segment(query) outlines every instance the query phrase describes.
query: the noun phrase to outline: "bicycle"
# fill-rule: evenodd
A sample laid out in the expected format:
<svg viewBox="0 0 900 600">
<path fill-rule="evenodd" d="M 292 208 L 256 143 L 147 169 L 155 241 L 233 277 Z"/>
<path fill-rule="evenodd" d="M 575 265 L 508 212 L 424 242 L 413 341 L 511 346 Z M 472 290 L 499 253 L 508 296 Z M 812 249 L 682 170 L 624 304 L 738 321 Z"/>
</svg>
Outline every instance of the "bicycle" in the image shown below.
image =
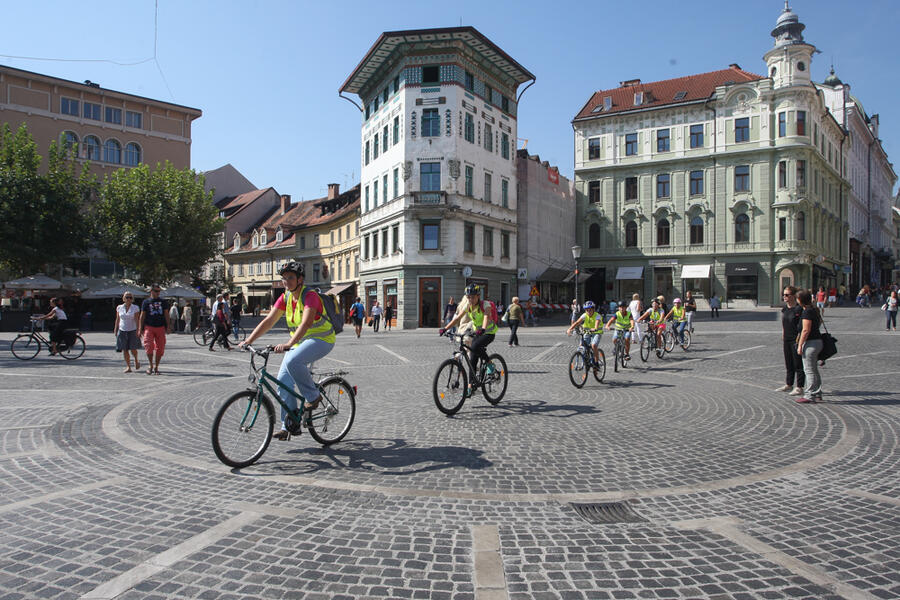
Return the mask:
<svg viewBox="0 0 900 600">
<path fill-rule="evenodd" d="M 437 408 L 450 417 L 460 410 L 466 399 L 480 388 L 485 399 L 492 405 L 498 404 L 505 394 L 508 384 L 508 371 L 506 363 L 502 356 L 496 353 L 489 355 L 487 362 L 482 363 L 472 384 L 471 394 L 469 390 L 468 372 L 474 369 L 468 354 L 468 348 L 464 342 L 465 336 L 447 332 L 442 335 L 451 339 L 458 338 L 459 346 L 453 353 L 453 357 L 443 361 L 436 371 L 433 381 L 433 396 Z"/>
<path fill-rule="evenodd" d="M 651 351 L 655 351 L 657 358 L 664 358 L 666 352 L 665 345 L 665 330 L 660 334 L 663 338 L 663 345 L 660 346 L 657 339 L 657 330 L 652 324 L 644 335 L 641 341 L 640 350 L 640 357 L 643 362 L 647 362 Z M 659 325 L 656 327 L 664 327 L 664 325 Z"/>
<path fill-rule="evenodd" d="M 233 324 L 227 336 L 230 342 L 235 343 L 235 344 L 246 339 L 247 333 L 245 329 L 239 324 Z"/>
<path fill-rule="evenodd" d="M 196 329 L 193 333 L 193 338 L 196 343 L 201 346 L 208 346 L 210 342 L 216 335 L 216 328 L 214 323 L 203 328 Z M 242 328 L 240 328 L 240 337 L 236 337 L 231 330 L 227 335 L 229 342 L 236 343 L 246 338 L 246 331 Z M 221 339 L 217 342 L 220 347 L 224 347 L 224 343 Z"/>
<path fill-rule="evenodd" d="M 31 332 L 19 334 L 12 342 L 10 348 L 13 355 L 20 360 L 30 360 L 36 357 L 40 351 L 42 345 L 46 345 L 49 350 L 51 343 L 36 327 L 36 319 L 31 319 Z M 84 354 L 86 346 L 84 340 L 77 329 L 65 329 L 61 340 L 57 342 L 57 354 L 68 360 L 75 360 Z"/>
<path fill-rule="evenodd" d="M 275 415 L 272 396 L 286 412 L 285 429 L 292 435 L 300 435 L 304 426 L 316 441 L 325 446 L 339 442 L 347 435 L 354 421 L 356 409 L 355 401 L 358 390 L 344 378 L 346 371 L 324 372 L 316 384 L 322 399 L 314 409 L 307 410 L 307 400 L 268 372 L 266 368 L 270 354 L 274 349 L 271 345 L 262 351 L 245 345 L 245 350 L 251 353 L 251 374 L 248 378 L 252 386 L 227 398 L 214 418 L 211 434 L 213 450 L 221 462 L 234 468 L 242 468 L 252 465 L 264 454 L 273 437 Z M 296 411 L 287 407 L 272 383 L 294 396 L 299 402 Z M 256 366 L 255 357 L 263 358 L 262 366 Z"/>
<path fill-rule="evenodd" d="M 571 357 L 569 363 L 569 376 L 570 380 L 575 387 L 580 389 L 585 385 L 588 375 L 588 370 L 592 370 L 595 378 L 598 382 L 602 383 L 606 373 L 606 365 L 605 354 L 602 349 L 598 348 L 598 354 L 599 362 L 594 360 L 593 353 L 591 346 L 584 341 L 584 332 L 581 326 L 575 328 L 575 334 L 579 336 L 579 345 L 577 350 Z"/>
<path fill-rule="evenodd" d="M 626 360 L 625 341 L 626 335 L 630 336 L 630 330 L 619 330 L 623 334 L 618 336 L 614 340 L 614 349 L 613 353 L 614 357 L 614 371 L 618 372 L 620 365 L 623 370 L 626 366 Z"/>
<path fill-rule="evenodd" d="M 665 348 L 666 352 L 672 352 L 676 344 L 678 344 L 677 335 L 674 330 L 674 327 L 667 327 L 665 335 Z M 679 344 L 685 352 L 690 348 L 692 340 L 692 333 L 685 327 L 682 333 L 684 337 L 684 342 Z"/>
</svg>

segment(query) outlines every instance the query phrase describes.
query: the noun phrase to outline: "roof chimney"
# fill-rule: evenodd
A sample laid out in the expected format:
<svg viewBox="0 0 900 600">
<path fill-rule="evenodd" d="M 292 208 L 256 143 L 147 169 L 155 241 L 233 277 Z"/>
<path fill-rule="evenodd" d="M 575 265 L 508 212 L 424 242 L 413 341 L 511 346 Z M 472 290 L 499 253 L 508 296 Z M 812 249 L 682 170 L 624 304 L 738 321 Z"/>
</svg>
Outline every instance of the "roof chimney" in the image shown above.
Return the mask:
<svg viewBox="0 0 900 600">
<path fill-rule="evenodd" d="M 641 80 L 639 78 L 637 79 L 633 79 L 620 82 L 621 87 L 631 87 L 636 86 L 641 84 Z"/>
<path fill-rule="evenodd" d="M 290 209 L 291 203 L 291 196 L 283 193 L 280 197 L 281 214 L 283 215 Z"/>
<path fill-rule="evenodd" d="M 736 63 L 732 63 L 728 66 L 733 69 L 739 70 L 742 68 Z"/>
<path fill-rule="evenodd" d="M 335 183 L 329 183 L 328 186 L 328 197 L 327 195 L 328 200 L 332 200 L 338 197 L 340 193 L 339 190 L 341 184 Z"/>
</svg>

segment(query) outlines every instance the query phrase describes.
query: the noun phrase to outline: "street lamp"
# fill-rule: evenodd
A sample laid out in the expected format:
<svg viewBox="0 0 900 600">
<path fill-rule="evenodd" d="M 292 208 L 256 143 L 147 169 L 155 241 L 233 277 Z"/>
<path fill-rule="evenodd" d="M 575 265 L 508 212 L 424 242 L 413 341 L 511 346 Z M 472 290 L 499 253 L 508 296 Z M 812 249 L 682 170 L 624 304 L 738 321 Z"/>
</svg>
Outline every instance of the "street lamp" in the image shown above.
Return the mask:
<svg viewBox="0 0 900 600">
<path fill-rule="evenodd" d="M 582 251 L 582 247 L 580 245 L 576 245 L 571 248 L 572 253 L 575 263 L 575 301 L 576 305 L 579 305 L 578 298 L 578 286 L 579 272 L 578 261 L 581 255 Z"/>
</svg>

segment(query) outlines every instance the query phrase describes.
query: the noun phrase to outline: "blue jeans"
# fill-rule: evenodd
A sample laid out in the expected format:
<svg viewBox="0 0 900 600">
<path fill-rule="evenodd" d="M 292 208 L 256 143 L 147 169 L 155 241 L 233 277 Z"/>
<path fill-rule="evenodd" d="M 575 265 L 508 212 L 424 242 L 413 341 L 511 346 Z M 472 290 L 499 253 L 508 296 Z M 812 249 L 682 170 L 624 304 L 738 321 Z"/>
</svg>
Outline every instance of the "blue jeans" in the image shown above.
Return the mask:
<svg viewBox="0 0 900 600">
<path fill-rule="evenodd" d="M 679 343 L 684 344 L 684 331 L 686 327 L 687 323 L 686 321 L 674 321 L 672 326 L 674 331 L 679 337 Z"/>
<path fill-rule="evenodd" d="M 318 397 L 319 393 L 310 373 L 309 364 L 326 356 L 333 348 L 334 344 L 313 338 L 307 338 L 296 347 L 286 353 L 278 373 L 278 379 L 286 386 L 290 388 L 296 387 L 304 398 L 308 401 L 313 401 Z M 297 410 L 297 399 L 279 386 L 278 393 L 282 400 L 291 410 Z M 283 427 L 287 412 L 282 408 L 281 415 Z"/>
</svg>

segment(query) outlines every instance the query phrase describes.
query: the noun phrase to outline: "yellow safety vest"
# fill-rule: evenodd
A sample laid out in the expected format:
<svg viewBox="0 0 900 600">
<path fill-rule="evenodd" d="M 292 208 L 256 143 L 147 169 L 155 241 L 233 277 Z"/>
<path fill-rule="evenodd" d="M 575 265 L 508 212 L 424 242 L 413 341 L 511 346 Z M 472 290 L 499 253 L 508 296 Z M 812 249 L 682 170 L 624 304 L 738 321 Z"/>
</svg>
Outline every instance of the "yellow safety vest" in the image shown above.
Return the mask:
<svg viewBox="0 0 900 600">
<path fill-rule="evenodd" d="M 592 316 L 586 312 L 583 315 L 583 328 L 588 331 L 592 331 L 598 329 L 598 315 L 596 310 Z"/>
<path fill-rule="evenodd" d="M 631 315 L 628 311 L 624 315 L 618 310 L 615 315 L 616 319 L 616 328 L 622 330 L 631 328 Z"/>
<path fill-rule="evenodd" d="M 481 328 L 484 321 L 484 313 L 482 308 L 483 304 L 479 304 L 478 306 L 473 305 L 469 305 L 467 312 L 469 317 L 476 329 Z M 485 333 L 490 334 L 495 334 L 499 327 L 489 319 L 488 327 L 485 329 Z"/>
<path fill-rule="evenodd" d="M 685 309 L 683 308 L 679 309 L 677 306 L 672 309 L 672 313 L 676 321 L 680 322 L 685 321 Z"/>
<path fill-rule="evenodd" d="M 652 322 L 660 322 L 662 319 L 664 315 L 659 311 L 651 311 L 649 315 L 649 320 Z"/>
<path fill-rule="evenodd" d="M 293 335 L 302 322 L 303 314 L 303 299 L 307 291 L 305 286 L 301 288 L 300 299 L 293 304 L 291 308 L 292 294 L 285 290 L 283 299 L 285 304 L 285 316 L 289 332 Z M 312 338 L 318 339 L 333 344 L 336 340 L 335 332 L 330 322 L 324 312 L 323 306 L 323 312 L 311 325 L 303 339 Z M 294 345 L 294 347 L 298 346 L 300 342 Z"/>
</svg>

